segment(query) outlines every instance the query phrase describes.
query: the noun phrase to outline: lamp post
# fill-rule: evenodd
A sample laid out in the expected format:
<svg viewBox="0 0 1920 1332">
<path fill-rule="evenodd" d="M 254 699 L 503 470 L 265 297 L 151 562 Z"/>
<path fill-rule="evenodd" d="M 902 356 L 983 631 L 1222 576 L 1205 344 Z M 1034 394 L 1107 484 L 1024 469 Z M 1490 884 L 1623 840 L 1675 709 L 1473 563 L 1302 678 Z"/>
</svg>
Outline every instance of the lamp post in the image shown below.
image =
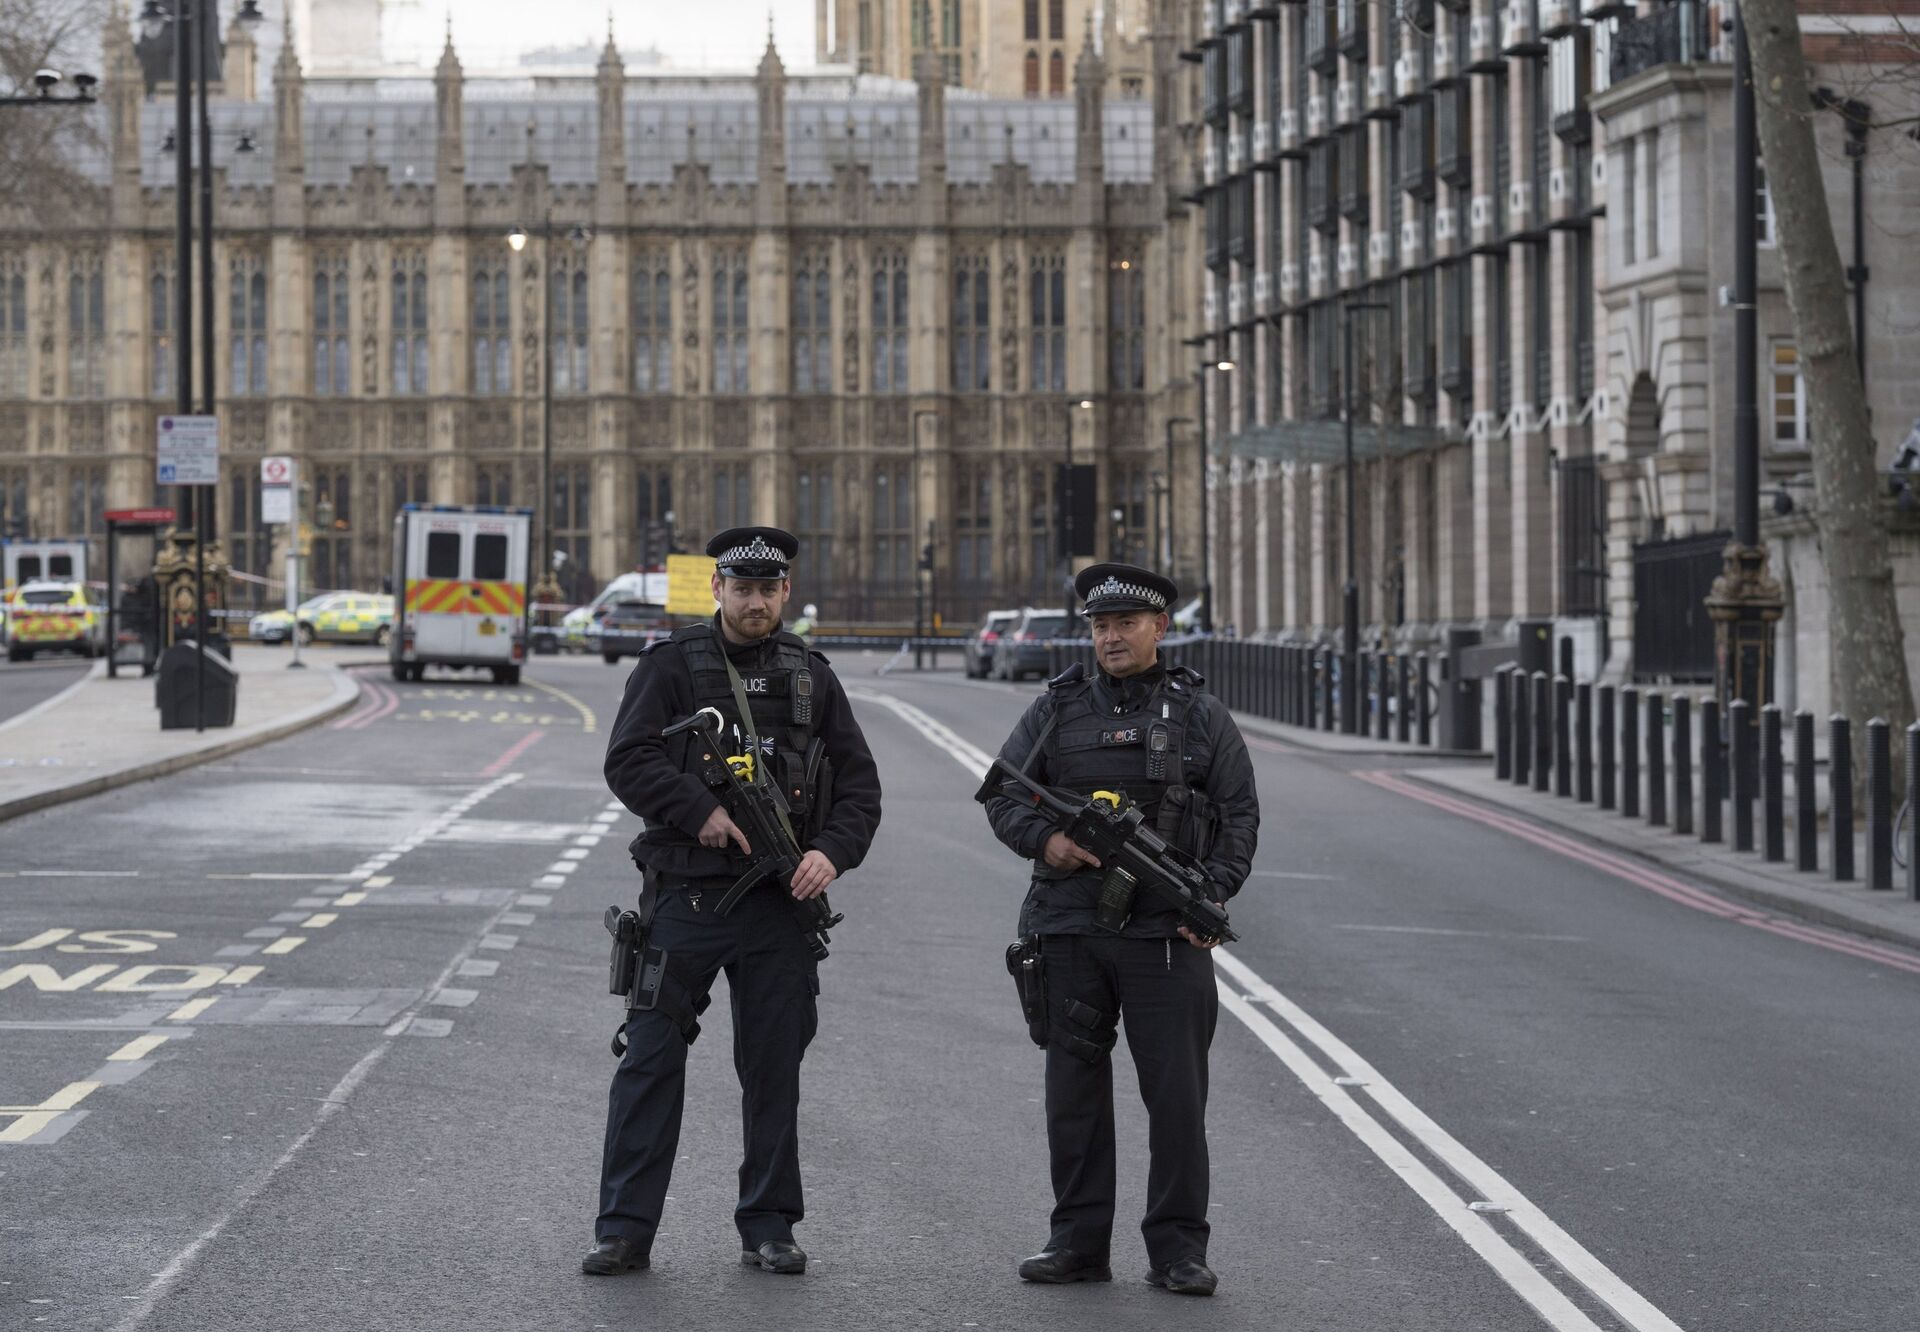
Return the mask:
<svg viewBox="0 0 1920 1332">
<path fill-rule="evenodd" d="M 1201 527 L 1201 602 L 1200 621 L 1202 632 L 1210 635 L 1213 630 L 1213 596 L 1211 550 L 1209 406 L 1208 401 L 1209 375 L 1214 371 L 1230 374 L 1236 367 L 1236 363 L 1228 358 L 1202 365 L 1198 372 L 1199 396 Z"/>
<path fill-rule="evenodd" d="M 933 519 L 927 519 L 927 541 L 921 559 L 915 562 L 915 629 L 914 662 L 916 671 L 922 668 L 922 640 L 925 632 L 925 612 L 933 570 Z M 920 409 L 912 413 L 910 424 L 912 452 L 912 505 L 913 527 L 916 532 L 920 529 L 920 439 L 919 424 L 922 419 L 937 419 L 939 412 L 929 409 Z M 925 581 L 921 576 L 923 569 L 926 575 Z"/>
<path fill-rule="evenodd" d="M 1342 409 L 1345 462 L 1344 512 L 1345 516 L 1345 580 L 1343 592 L 1343 618 L 1341 714 L 1342 732 L 1353 735 L 1358 729 L 1359 592 L 1357 576 L 1356 485 L 1352 382 L 1353 378 L 1352 315 L 1356 311 L 1379 311 L 1389 308 L 1381 302 L 1349 302 L 1342 307 L 1343 354 Z"/>
<path fill-rule="evenodd" d="M 1163 571 L 1170 578 L 1174 576 L 1175 553 L 1173 504 L 1174 500 L 1174 427 L 1180 425 L 1193 425 L 1193 419 L 1185 417 L 1170 417 L 1164 424 L 1165 449 L 1165 504 L 1163 524 L 1166 566 Z"/>
<path fill-rule="evenodd" d="M 549 208 L 537 230 L 541 243 L 543 301 L 542 326 L 543 351 L 542 370 L 542 463 L 538 544 L 541 551 L 541 573 L 532 595 L 541 608 L 541 634 L 535 638 L 536 651 L 558 651 L 558 645 L 553 632 L 554 604 L 565 594 L 559 585 L 554 565 L 552 495 L 552 391 L 554 330 L 552 326 L 553 265 L 552 261 L 553 218 Z M 518 224 L 508 233 L 507 242 L 514 254 L 523 252 L 529 240 L 529 232 Z M 585 228 L 575 225 L 568 234 L 577 248 L 590 238 Z"/>
</svg>

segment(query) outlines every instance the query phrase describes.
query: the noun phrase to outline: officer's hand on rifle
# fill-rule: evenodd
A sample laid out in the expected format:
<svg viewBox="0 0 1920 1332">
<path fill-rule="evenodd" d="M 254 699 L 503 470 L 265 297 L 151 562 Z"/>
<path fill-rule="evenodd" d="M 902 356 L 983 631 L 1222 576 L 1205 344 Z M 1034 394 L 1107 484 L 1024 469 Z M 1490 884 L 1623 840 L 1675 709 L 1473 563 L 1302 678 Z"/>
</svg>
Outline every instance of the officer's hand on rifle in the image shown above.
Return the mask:
<svg viewBox="0 0 1920 1332">
<path fill-rule="evenodd" d="M 797 900 L 804 900 L 820 896 L 837 877 L 838 871 L 824 854 L 817 850 L 810 850 L 805 853 L 792 877 L 792 896 Z"/>
<path fill-rule="evenodd" d="M 1082 865 L 1100 868 L 1099 859 L 1076 843 L 1063 832 L 1054 832 L 1048 838 L 1043 848 L 1042 857 L 1049 866 L 1062 871 L 1071 871 Z"/>
<path fill-rule="evenodd" d="M 701 845 L 714 848 L 724 848 L 729 838 L 735 842 L 742 854 L 751 854 L 751 848 L 742 830 L 735 824 L 724 807 L 717 805 L 708 817 L 697 835 L 697 839 Z"/>
<path fill-rule="evenodd" d="M 1197 948 L 1208 950 L 1218 947 L 1221 941 L 1217 938 L 1211 939 L 1205 939 L 1195 934 L 1186 926 L 1179 926 L 1178 933 L 1192 945 Z"/>
</svg>

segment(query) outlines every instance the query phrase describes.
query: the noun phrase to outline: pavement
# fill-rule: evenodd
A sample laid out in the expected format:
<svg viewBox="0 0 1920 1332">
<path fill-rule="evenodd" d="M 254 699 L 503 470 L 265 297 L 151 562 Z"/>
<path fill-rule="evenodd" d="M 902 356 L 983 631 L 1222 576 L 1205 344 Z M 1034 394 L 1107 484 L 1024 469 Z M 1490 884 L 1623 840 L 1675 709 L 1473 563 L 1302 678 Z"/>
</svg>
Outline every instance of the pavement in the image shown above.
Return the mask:
<svg viewBox="0 0 1920 1332">
<path fill-rule="evenodd" d="M 640 826 L 604 789 L 600 757 L 626 672 L 585 658 L 537 659 L 514 689 L 453 677 L 397 686 L 368 671 L 362 705 L 300 735 L 18 819 L 0 888 L 0 1326 L 107 1330 L 673 1328 L 1048 1328 L 1095 1332 L 1166 1327 L 1608 1332 L 1877 1332 L 1911 1326 L 1920 1279 L 1904 1248 L 1920 1177 L 1920 1062 L 1905 1056 L 1920 1018 L 1920 954 L 1758 913 L 1712 888 L 1417 780 L 1450 764 L 1321 751 L 1250 734 L 1264 815 L 1255 873 L 1231 907 L 1241 942 L 1215 955 L 1223 1005 L 1211 1057 L 1213 1301 L 1180 1301 L 1141 1282 L 1146 1130 L 1123 1047 L 1115 1054 L 1120 1192 L 1110 1286 L 1027 1287 L 1013 1265 L 1044 1242 L 1049 1201 L 1038 1054 L 1027 1041 L 1002 961 L 1026 878 L 971 801 L 983 752 L 995 749 L 1037 689 L 894 672 L 852 655 L 836 662 L 886 782 L 886 815 L 871 855 L 832 890 L 847 918 L 822 969 L 821 1025 L 803 1073 L 806 1277 L 776 1278 L 741 1268 L 731 1218 L 740 1131 L 724 981 L 692 1053 L 681 1155 L 650 1273 L 585 1279 L 616 1007 L 606 993 L 602 911 L 637 887 L 624 847 Z"/>
<path fill-rule="evenodd" d="M 287 670 L 287 651 L 239 644 L 231 659 L 241 677 L 234 726 L 203 731 L 160 729 L 153 678 L 134 673 L 108 678 L 105 663 L 53 666 L 15 665 L 0 674 L 0 690 L 11 702 L 0 727 L 0 821 L 131 783 L 163 776 L 295 733 L 353 706 L 361 691 L 356 678 L 322 656 L 308 652 L 308 670 Z M 32 698 L 24 708 L 13 704 L 21 697 Z"/>
</svg>

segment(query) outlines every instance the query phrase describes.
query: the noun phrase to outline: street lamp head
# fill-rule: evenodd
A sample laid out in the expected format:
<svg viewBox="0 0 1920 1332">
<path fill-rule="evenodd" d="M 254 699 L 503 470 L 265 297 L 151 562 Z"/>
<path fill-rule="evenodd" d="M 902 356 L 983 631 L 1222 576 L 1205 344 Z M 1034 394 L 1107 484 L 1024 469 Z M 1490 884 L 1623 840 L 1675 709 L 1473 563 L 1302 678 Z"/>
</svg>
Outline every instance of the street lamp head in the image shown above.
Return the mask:
<svg viewBox="0 0 1920 1332">
<path fill-rule="evenodd" d="M 99 81 L 96 75 L 88 73 L 80 73 L 75 75 L 73 81 L 77 91 L 77 100 L 84 101 L 93 101 L 93 91 L 98 85 Z"/>
<path fill-rule="evenodd" d="M 48 68 L 43 68 L 36 71 L 33 77 L 34 84 L 42 97 L 48 96 L 56 85 L 62 81 L 62 76 L 59 71 Z"/>
<path fill-rule="evenodd" d="M 165 134 L 161 144 L 161 151 L 166 154 L 172 154 L 176 149 L 176 136 L 174 130 L 168 129 Z"/>
<path fill-rule="evenodd" d="M 239 154 L 251 154 L 257 151 L 257 146 L 253 133 L 244 131 L 240 134 L 234 151 Z"/>
<path fill-rule="evenodd" d="M 1076 404 L 1079 410 L 1091 410 L 1095 404 L 1089 399 L 1082 399 Z"/>
<path fill-rule="evenodd" d="M 1235 361 L 1228 359 L 1223 359 L 1216 363 L 1215 367 L 1218 371 L 1225 372 L 1230 372 L 1238 368 Z"/>
<path fill-rule="evenodd" d="M 245 0 L 235 17 L 237 22 L 250 26 L 255 25 L 263 21 L 265 16 L 260 10 L 256 0 Z"/>
<path fill-rule="evenodd" d="M 507 242 L 513 252 L 518 253 L 525 249 L 528 238 L 527 233 L 523 227 L 517 225 L 508 233 Z"/>
<path fill-rule="evenodd" d="M 163 34 L 170 20 L 170 16 L 159 0 L 145 0 L 139 15 L 139 22 L 142 34 L 149 41 L 157 41 Z"/>
</svg>

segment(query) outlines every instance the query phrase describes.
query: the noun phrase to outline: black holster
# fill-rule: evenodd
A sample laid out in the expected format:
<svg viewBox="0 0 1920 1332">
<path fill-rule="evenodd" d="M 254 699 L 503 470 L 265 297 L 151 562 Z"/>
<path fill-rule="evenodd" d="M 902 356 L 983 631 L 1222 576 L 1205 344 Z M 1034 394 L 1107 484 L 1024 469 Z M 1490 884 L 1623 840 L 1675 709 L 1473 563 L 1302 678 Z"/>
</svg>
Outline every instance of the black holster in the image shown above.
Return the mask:
<svg viewBox="0 0 1920 1332">
<path fill-rule="evenodd" d="M 1079 1000 L 1070 998 L 1062 1002 L 1059 1009 L 1059 1020 L 1049 1033 L 1052 1044 L 1089 1065 L 1097 1065 L 1108 1057 L 1118 1038 L 1118 1016 L 1100 1011 Z"/>
<path fill-rule="evenodd" d="M 626 999 L 627 1021 L 636 1013 L 660 1010 L 673 1021 L 690 1047 L 700 1032 L 698 1018 L 711 1002 L 708 994 L 695 995 L 670 969 L 668 951 L 650 943 L 651 927 L 658 903 L 658 875 L 642 865 L 643 883 L 637 911 L 608 907 L 602 922 L 613 938 L 609 969 L 609 992 Z M 609 1045 L 614 1056 L 623 1057 L 627 1048 L 623 1022 Z"/>
<path fill-rule="evenodd" d="M 1006 952 L 1006 964 L 1015 984 L 1021 1010 L 1027 1024 L 1030 1037 L 1036 1046 L 1043 1048 L 1048 1044 L 1048 1021 L 1040 936 L 1030 934 L 1009 946 Z"/>
</svg>

